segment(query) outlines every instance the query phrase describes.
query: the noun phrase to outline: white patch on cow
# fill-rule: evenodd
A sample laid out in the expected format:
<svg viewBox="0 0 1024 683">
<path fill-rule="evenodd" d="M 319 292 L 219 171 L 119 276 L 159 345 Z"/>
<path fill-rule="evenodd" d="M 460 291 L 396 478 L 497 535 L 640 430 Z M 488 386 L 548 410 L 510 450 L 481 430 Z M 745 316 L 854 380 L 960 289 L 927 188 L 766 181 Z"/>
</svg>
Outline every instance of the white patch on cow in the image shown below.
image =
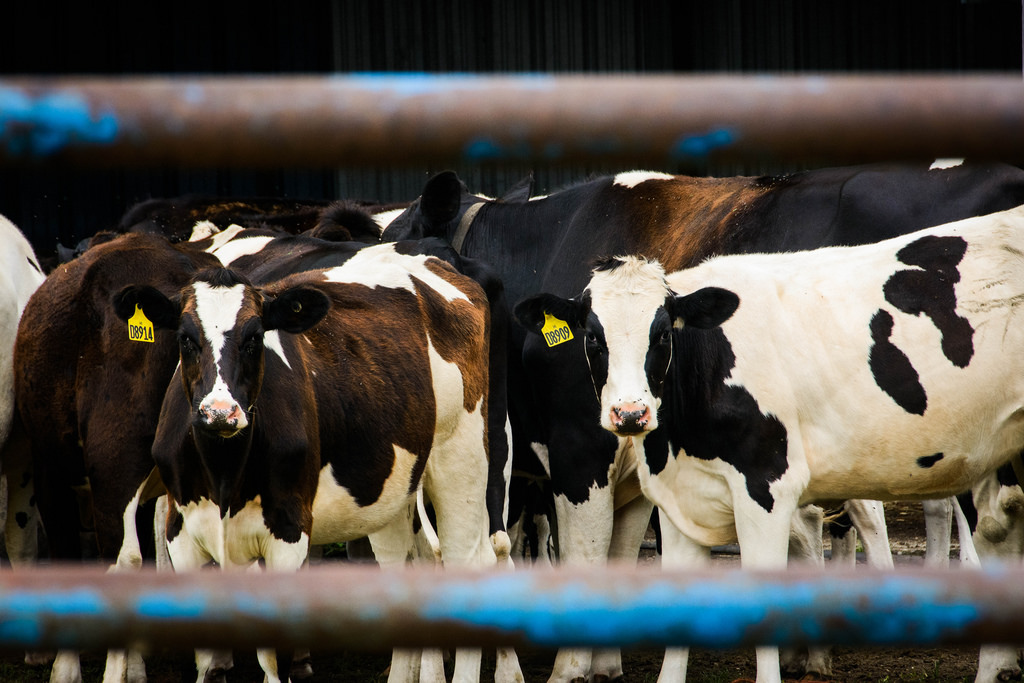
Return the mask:
<svg viewBox="0 0 1024 683">
<path fill-rule="evenodd" d="M 528 199 L 529 202 L 546 199 L 551 195 L 541 195 L 533 196 Z"/>
<path fill-rule="evenodd" d="M 394 445 L 395 463 L 377 500 L 371 504 L 362 506 L 357 503 L 353 492 L 338 484 L 332 465 L 328 464 L 321 469 L 313 509 L 313 527 L 311 543 L 317 545 L 346 541 L 365 536 L 386 526 L 410 504 L 413 495 L 409 492 L 411 473 L 416 461 L 415 454 Z"/>
<path fill-rule="evenodd" d="M 404 213 L 406 209 L 400 208 L 373 214 L 372 219 L 380 228 L 382 233 L 394 220 L 396 218 Z"/>
<path fill-rule="evenodd" d="M 188 240 L 190 242 L 200 241 L 204 239 L 211 238 L 221 230 L 211 221 L 207 220 L 202 220 L 196 222 Z"/>
<path fill-rule="evenodd" d="M 220 247 L 232 239 L 245 229 L 237 224 L 234 224 L 212 236 L 212 244 L 204 250 L 211 254 Z"/>
<path fill-rule="evenodd" d="M 264 346 L 274 352 L 289 369 L 292 369 L 284 350 L 281 341 L 279 330 L 271 330 L 264 333 Z"/>
<path fill-rule="evenodd" d="M 964 163 L 964 159 L 960 158 L 939 158 L 934 161 L 929 168 L 929 170 L 938 170 L 950 168 L 962 165 Z"/>
<path fill-rule="evenodd" d="M 406 289 L 411 292 L 416 292 L 412 278 L 416 278 L 445 298 L 448 302 L 458 299 L 468 300 L 467 296 L 452 284 L 436 275 L 425 267 L 426 261 L 432 257 L 421 255 L 405 255 L 396 253 L 392 244 L 385 244 L 362 249 L 342 265 L 324 271 L 325 280 L 332 282 L 360 284 L 371 287 L 382 287 Z"/>
<path fill-rule="evenodd" d="M 229 267 L 233 262 L 242 257 L 259 253 L 275 238 L 271 236 L 254 236 L 227 241 L 217 248 L 207 250 L 219 259 L 225 267 Z"/>
<path fill-rule="evenodd" d="M 613 184 L 628 188 L 632 188 L 644 182 L 651 180 L 674 180 L 674 175 L 657 172 L 636 170 L 634 171 L 619 173 L 614 177 Z"/>
<path fill-rule="evenodd" d="M 649 430 L 657 428 L 657 411 L 660 401 L 654 397 L 645 373 L 646 354 L 650 346 L 650 330 L 656 313 L 664 304 L 669 292 L 662 267 L 657 263 L 634 257 L 621 257 L 622 265 L 610 270 L 595 272 L 588 287 L 592 301 L 591 310 L 604 326 L 609 362 L 607 380 L 601 390 L 601 426 L 614 432 L 611 417 L 613 410 L 624 405 L 643 406 L 650 410 Z"/>
<path fill-rule="evenodd" d="M 44 276 L 30 243 L 13 222 L 0 214 L 0 445 L 7 440 L 15 409 L 14 392 L 14 367 L 12 362 L 13 352 L 19 320 L 30 297 L 43 281 Z"/>
<path fill-rule="evenodd" d="M 550 467 L 549 449 L 547 445 L 537 442 L 531 442 L 530 446 L 533 451 L 542 465 L 549 478 L 551 476 Z"/>
<path fill-rule="evenodd" d="M 213 287 L 203 282 L 197 282 L 194 286 L 196 305 L 196 315 L 202 328 L 206 343 L 211 350 L 217 377 L 214 385 L 209 393 L 201 400 L 200 405 L 204 405 L 224 401 L 234 405 L 238 405 L 221 373 L 221 360 L 227 332 L 233 328 L 243 301 L 245 287 L 240 284 L 230 287 Z M 237 426 L 239 430 L 244 429 L 248 424 L 247 416 L 243 410 Z"/>
<path fill-rule="evenodd" d="M 308 555 L 309 539 L 305 533 L 301 534 L 299 542 L 289 543 L 275 537 L 265 525 L 261 502 L 258 496 L 229 517 L 223 516 L 217 505 L 205 498 L 177 508 L 183 518 L 182 532 L 168 543 L 168 550 L 177 571 L 199 568 L 211 559 L 226 569 L 253 568 L 258 560 L 263 559 L 268 569 L 294 571 L 299 569 Z"/>
</svg>

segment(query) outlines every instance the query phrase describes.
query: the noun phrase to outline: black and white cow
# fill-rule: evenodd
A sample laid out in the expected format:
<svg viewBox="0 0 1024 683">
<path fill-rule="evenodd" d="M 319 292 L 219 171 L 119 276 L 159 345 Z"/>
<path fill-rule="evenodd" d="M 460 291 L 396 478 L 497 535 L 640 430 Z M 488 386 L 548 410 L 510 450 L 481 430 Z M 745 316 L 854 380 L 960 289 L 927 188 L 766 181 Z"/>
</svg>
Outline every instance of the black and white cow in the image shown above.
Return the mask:
<svg viewBox="0 0 1024 683">
<path fill-rule="evenodd" d="M 428 181 L 420 198 L 382 232 L 385 241 L 437 236 L 450 240 L 462 254 L 490 262 L 503 281 L 511 302 L 544 291 L 570 298 L 587 284 L 594 259 L 620 253 L 640 254 L 658 259 L 670 270 L 686 269 L 715 254 L 788 251 L 834 245 L 864 244 L 959 219 L 1005 209 L 1024 203 L 1024 170 L 1003 164 L 940 164 L 890 164 L 813 170 L 784 176 L 707 178 L 637 171 L 598 178 L 529 201 L 491 200 L 470 194 L 454 173 L 442 172 Z M 569 564 L 635 558 L 650 516 L 649 502 L 629 491 L 637 491 L 634 461 L 626 439 L 601 431 L 580 329 L 572 330 L 573 338 L 549 348 L 543 339 L 512 328 L 509 339 L 509 381 L 514 470 L 532 477 L 549 477 L 554 498 L 560 559 Z M 615 678 L 622 674 L 618 658 L 609 653 L 594 661 L 588 652 L 564 650 L 557 655 L 551 681 L 555 683 L 593 676 Z"/>
<path fill-rule="evenodd" d="M 38 514 L 33 498 L 33 488 L 31 484 L 31 459 L 26 440 L 15 410 L 14 367 L 13 354 L 19 319 L 30 297 L 43 281 L 45 276 L 31 245 L 14 223 L 0 214 L 0 317 L 0 449 L 0 467 L 5 479 L 9 510 L 5 517 L 4 533 L 8 558 L 15 567 L 34 560 L 37 552 Z"/>
<path fill-rule="evenodd" d="M 475 282 L 434 257 L 397 255 L 390 244 L 364 249 L 340 267 L 299 273 L 258 288 L 229 268 L 204 271 L 173 298 L 149 287 L 127 287 L 114 297 L 118 315 L 128 321 L 139 306 L 155 327 L 177 330 L 181 361 L 165 397 L 152 452 L 172 502 L 166 535 L 175 570 L 195 569 L 213 560 L 225 568 L 249 567 L 262 559 L 268 570 L 295 571 L 305 562 L 309 546 L 368 536 L 382 566 L 401 566 L 413 551 L 413 523 L 417 494 L 422 488 L 436 511 L 442 559 L 449 566 L 487 566 L 496 563 L 487 517 L 488 311 L 486 295 Z M 478 679 L 480 652 L 459 650 L 456 659 L 456 680 Z M 412 680 L 420 662 L 397 650 L 391 667 L 394 680 Z M 496 678 L 521 681 L 516 660 L 505 652 Z M 259 659 L 269 679 L 275 681 L 282 656 L 262 651 Z M 209 661 L 209 652 L 196 656 L 201 680 Z"/>
<path fill-rule="evenodd" d="M 516 317 L 539 334 L 548 316 L 575 321 L 584 332 L 593 388 L 600 398 L 602 427 L 633 441 L 638 454 L 640 485 L 671 525 L 663 524 L 664 564 L 691 567 L 703 562 L 711 545 L 739 540 L 745 568 L 774 569 L 785 567 L 790 524 L 798 505 L 851 498 L 889 500 L 943 498 L 963 491 L 1022 451 L 1024 444 L 1024 386 L 1015 363 L 1024 335 L 1017 308 L 1024 304 L 1024 207 L 923 230 L 867 246 L 826 248 L 796 253 L 723 256 L 666 276 L 659 263 L 636 257 L 611 258 L 599 265 L 578 301 L 542 294 L 516 305 Z M 757 681 L 780 681 L 777 649 L 758 648 Z M 666 656 L 661 681 L 685 680 L 687 651 L 674 649 Z"/>
</svg>

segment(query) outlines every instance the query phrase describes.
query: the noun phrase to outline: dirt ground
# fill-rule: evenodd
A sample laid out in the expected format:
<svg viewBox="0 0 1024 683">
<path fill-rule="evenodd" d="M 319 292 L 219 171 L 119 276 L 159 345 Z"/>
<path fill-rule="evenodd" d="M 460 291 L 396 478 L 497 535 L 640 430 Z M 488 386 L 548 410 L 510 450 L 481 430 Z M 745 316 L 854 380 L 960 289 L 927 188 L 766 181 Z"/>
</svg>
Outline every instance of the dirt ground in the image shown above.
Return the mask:
<svg viewBox="0 0 1024 683">
<path fill-rule="evenodd" d="M 911 681 L 948 682 L 974 681 L 977 663 L 977 648 L 912 649 L 856 649 L 843 647 L 835 650 L 833 680 L 851 683 Z M 328 655 L 313 653 L 313 683 L 332 681 L 375 682 L 385 680 L 390 657 L 387 653 L 349 653 Z M 691 651 L 688 679 L 696 683 L 727 683 L 741 679 L 754 679 L 755 669 L 753 651 L 698 650 Z M 888 528 L 899 569 L 920 563 L 925 548 L 923 515 L 919 504 L 886 505 Z M 146 659 L 150 683 L 168 683 L 195 679 L 190 655 L 152 655 Z M 655 650 L 624 651 L 624 682 L 635 683 L 656 681 L 663 653 Z M 21 652 L 0 654 L 0 682 L 45 683 L 50 670 L 46 666 L 32 667 L 22 664 Z M 550 673 L 555 652 L 543 650 L 522 650 L 518 653 L 527 683 L 544 682 Z M 250 683 L 264 680 L 253 653 L 240 653 L 235 656 L 235 667 L 228 675 L 229 683 Z M 102 680 L 102 654 L 89 652 L 82 658 L 85 682 Z M 716 563 L 736 563 L 735 555 L 716 555 Z M 646 561 L 653 561 L 653 550 L 647 549 L 644 553 Z M 952 555 L 958 552 L 955 527 Z M 489 662 L 485 656 L 485 674 Z"/>
</svg>

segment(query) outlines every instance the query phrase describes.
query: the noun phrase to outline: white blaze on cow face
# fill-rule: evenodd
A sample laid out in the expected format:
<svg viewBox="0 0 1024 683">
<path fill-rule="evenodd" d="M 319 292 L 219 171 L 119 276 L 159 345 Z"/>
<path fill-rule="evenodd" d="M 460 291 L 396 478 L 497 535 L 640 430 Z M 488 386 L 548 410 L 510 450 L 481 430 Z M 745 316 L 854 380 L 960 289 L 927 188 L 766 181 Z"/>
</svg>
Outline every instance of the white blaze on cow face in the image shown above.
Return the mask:
<svg viewBox="0 0 1024 683">
<path fill-rule="evenodd" d="M 611 268 L 596 270 L 588 288 L 591 304 L 591 316 L 588 322 L 588 345 L 604 346 L 607 360 L 607 376 L 600 387 L 600 372 L 595 370 L 593 357 L 591 362 L 601 406 L 601 426 L 621 436 L 648 432 L 658 428 L 657 410 L 660 405 L 660 393 L 653 390 L 648 373 L 648 357 L 654 343 L 670 345 L 670 322 L 663 308 L 670 291 L 665 281 L 663 268 L 658 264 L 634 257 L 622 257 L 610 261 Z M 664 329 L 652 340 L 652 330 L 659 321 Z"/>
<path fill-rule="evenodd" d="M 210 350 L 215 374 L 214 386 L 198 403 L 198 418 L 205 424 L 222 426 L 225 433 L 236 433 L 248 426 L 248 419 L 244 409 L 232 394 L 222 370 L 224 350 L 228 332 L 233 329 L 244 299 L 244 286 L 240 284 L 230 287 L 214 287 L 202 282 L 194 284 L 196 316 L 204 337 L 205 347 Z"/>
</svg>

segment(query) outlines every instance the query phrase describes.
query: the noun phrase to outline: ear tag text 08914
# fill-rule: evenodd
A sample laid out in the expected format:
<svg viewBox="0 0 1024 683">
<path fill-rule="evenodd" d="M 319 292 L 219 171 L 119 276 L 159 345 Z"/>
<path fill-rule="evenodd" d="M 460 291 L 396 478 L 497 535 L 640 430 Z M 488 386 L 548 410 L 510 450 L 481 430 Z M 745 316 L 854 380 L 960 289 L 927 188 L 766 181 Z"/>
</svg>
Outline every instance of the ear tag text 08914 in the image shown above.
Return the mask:
<svg viewBox="0 0 1024 683">
<path fill-rule="evenodd" d="M 567 323 L 545 312 L 545 321 L 541 331 L 546 343 L 550 348 L 574 338 Z"/>
<path fill-rule="evenodd" d="M 146 317 L 142 309 L 136 303 L 135 308 L 135 312 L 128 321 L 128 327 L 129 339 L 133 341 L 147 342 L 154 343 L 154 330 L 152 322 Z"/>
</svg>

